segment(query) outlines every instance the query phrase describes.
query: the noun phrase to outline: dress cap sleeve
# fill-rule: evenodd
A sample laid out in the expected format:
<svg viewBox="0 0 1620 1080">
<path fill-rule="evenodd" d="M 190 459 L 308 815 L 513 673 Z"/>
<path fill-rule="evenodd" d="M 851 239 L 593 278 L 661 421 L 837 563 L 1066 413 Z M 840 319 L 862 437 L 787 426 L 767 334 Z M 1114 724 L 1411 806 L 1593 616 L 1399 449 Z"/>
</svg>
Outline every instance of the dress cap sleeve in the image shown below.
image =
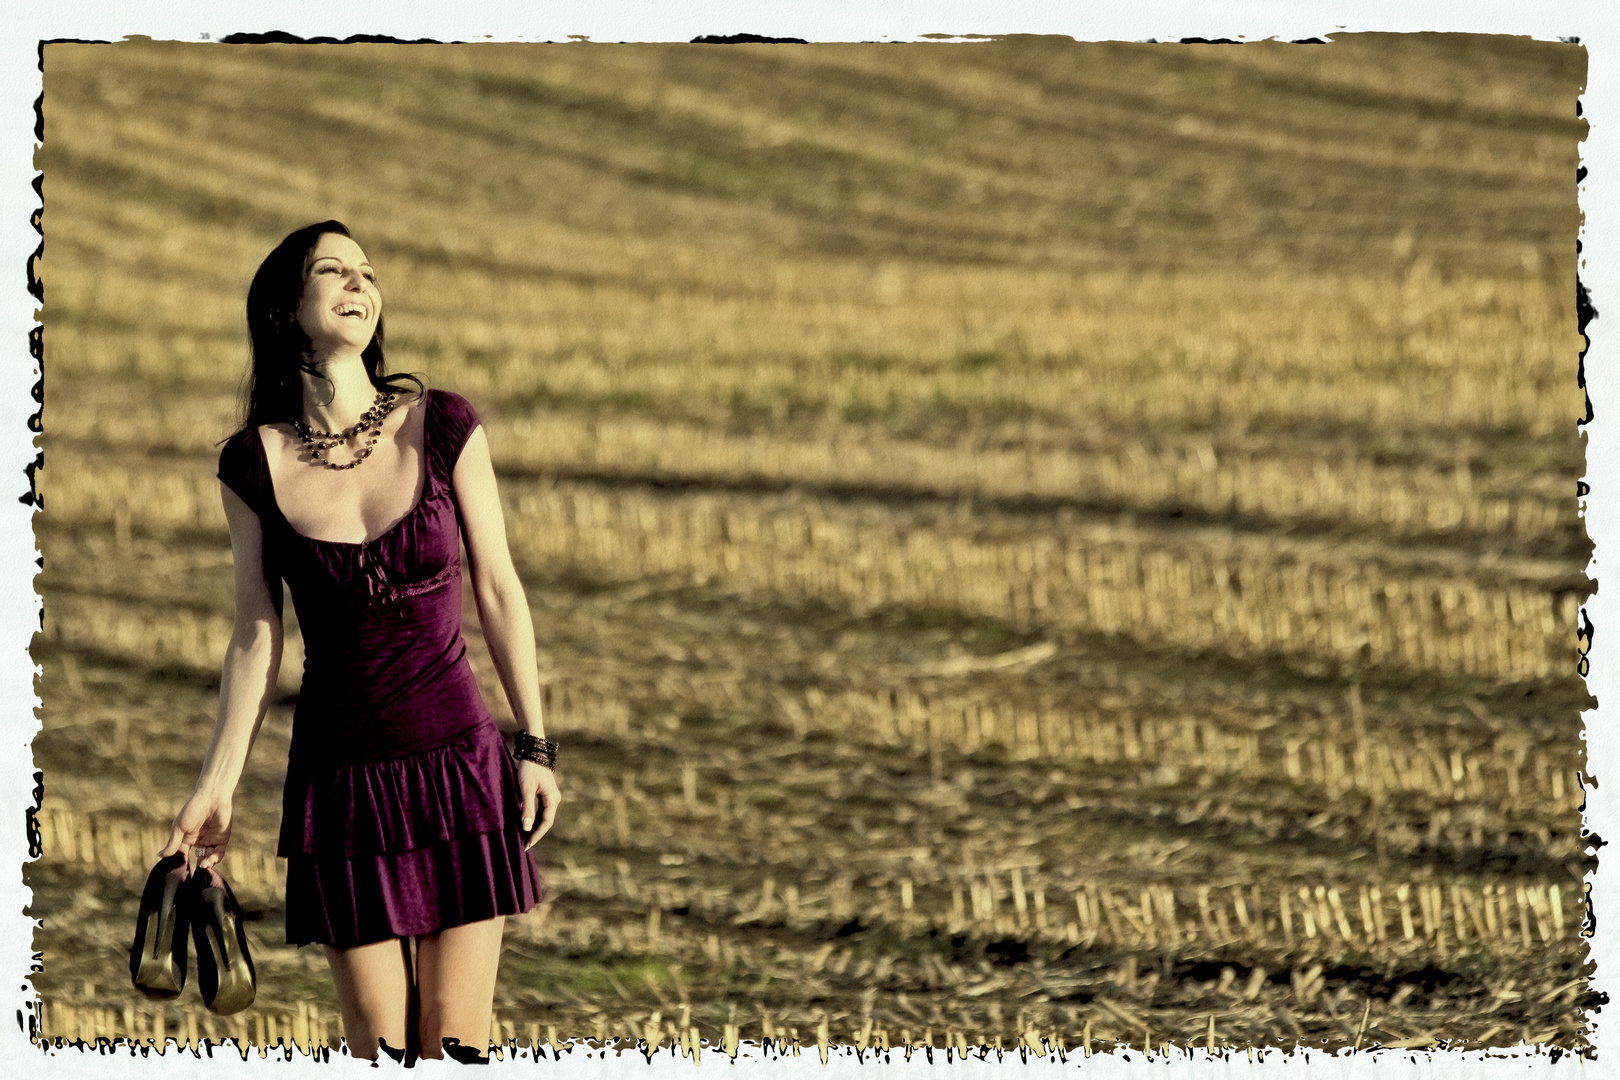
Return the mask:
<svg viewBox="0 0 1620 1080">
<path fill-rule="evenodd" d="M 258 431 L 250 426 L 236 433 L 226 441 L 219 455 L 217 477 L 259 516 L 264 519 L 269 482 L 266 465 L 258 439 Z"/>
<path fill-rule="evenodd" d="M 481 422 L 472 405 L 461 395 L 446 390 L 434 389 L 429 391 L 432 397 L 428 419 L 431 425 L 430 435 L 433 455 L 440 475 L 448 480 L 468 439 Z"/>
</svg>

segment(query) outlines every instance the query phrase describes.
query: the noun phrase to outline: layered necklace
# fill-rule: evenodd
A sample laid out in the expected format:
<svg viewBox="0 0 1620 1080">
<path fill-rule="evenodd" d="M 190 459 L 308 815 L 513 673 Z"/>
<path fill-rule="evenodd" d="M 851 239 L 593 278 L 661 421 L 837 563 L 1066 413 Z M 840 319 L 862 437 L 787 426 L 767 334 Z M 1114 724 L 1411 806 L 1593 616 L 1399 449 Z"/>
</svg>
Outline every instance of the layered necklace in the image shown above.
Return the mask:
<svg viewBox="0 0 1620 1080">
<path fill-rule="evenodd" d="M 353 426 L 335 433 L 314 429 L 300 420 L 293 420 L 292 425 L 314 463 L 335 470 L 353 469 L 369 456 L 380 435 L 383 422 L 395 405 L 397 394 L 380 390 L 372 405 Z M 345 463 L 335 463 L 326 456 L 329 451 L 352 440 L 357 443 L 363 439 L 365 444 L 358 447 L 352 460 Z"/>
</svg>

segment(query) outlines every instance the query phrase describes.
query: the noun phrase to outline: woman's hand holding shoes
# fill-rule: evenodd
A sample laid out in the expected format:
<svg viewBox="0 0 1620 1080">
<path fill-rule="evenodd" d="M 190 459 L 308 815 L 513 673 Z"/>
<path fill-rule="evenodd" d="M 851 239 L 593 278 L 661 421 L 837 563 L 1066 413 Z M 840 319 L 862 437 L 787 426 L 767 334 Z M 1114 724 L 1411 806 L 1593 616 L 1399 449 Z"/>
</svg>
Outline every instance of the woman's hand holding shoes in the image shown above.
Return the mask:
<svg viewBox="0 0 1620 1080">
<path fill-rule="evenodd" d="M 168 842 L 160 852 L 160 857 L 196 849 L 198 869 L 209 869 L 220 862 L 230 838 L 232 815 L 232 802 L 229 796 L 198 788 L 177 815 Z"/>
</svg>

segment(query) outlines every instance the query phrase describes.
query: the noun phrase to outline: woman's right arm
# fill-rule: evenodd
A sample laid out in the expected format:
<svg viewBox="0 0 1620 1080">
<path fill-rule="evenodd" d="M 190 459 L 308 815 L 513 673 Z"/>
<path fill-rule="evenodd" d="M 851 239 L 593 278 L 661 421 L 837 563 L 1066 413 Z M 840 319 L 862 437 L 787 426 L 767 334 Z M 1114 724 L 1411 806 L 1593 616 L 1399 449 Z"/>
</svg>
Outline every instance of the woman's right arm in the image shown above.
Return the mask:
<svg viewBox="0 0 1620 1080">
<path fill-rule="evenodd" d="M 231 538 L 235 584 L 235 619 L 223 667 L 219 709 L 213 736 L 194 793 L 176 817 L 169 841 L 160 855 L 198 848 L 198 867 L 209 867 L 219 862 L 231 832 L 231 799 L 274 693 L 282 653 L 283 632 L 280 584 L 267 581 L 263 569 L 263 535 L 259 518 L 238 495 L 222 484 L 222 495 Z"/>
</svg>

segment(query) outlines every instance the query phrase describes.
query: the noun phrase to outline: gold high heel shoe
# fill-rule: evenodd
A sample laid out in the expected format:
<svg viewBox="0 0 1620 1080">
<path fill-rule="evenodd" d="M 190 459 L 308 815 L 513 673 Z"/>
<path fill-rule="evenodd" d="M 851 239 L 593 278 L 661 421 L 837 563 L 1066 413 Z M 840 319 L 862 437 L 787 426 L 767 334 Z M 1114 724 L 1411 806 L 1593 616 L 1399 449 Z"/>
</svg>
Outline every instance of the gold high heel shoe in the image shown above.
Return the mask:
<svg viewBox="0 0 1620 1080">
<path fill-rule="evenodd" d="M 207 1008 L 218 1015 L 231 1015 L 249 1007 L 256 997 L 256 974 L 249 949 L 241 910 L 229 885 L 217 871 L 211 868 L 197 870 L 188 882 L 188 908 L 196 953 L 199 991 Z"/>
<path fill-rule="evenodd" d="M 158 861 L 150 873 L 142 894 L 134 940 L 130 952 L 129 965 L 133 983 L 143 994 L 156 999 L 170 999 L 179 995 L 185 986 L 187 970 L 186 895 L 187 873 L 185 853 L 180 852 Z"/>
</svg>

